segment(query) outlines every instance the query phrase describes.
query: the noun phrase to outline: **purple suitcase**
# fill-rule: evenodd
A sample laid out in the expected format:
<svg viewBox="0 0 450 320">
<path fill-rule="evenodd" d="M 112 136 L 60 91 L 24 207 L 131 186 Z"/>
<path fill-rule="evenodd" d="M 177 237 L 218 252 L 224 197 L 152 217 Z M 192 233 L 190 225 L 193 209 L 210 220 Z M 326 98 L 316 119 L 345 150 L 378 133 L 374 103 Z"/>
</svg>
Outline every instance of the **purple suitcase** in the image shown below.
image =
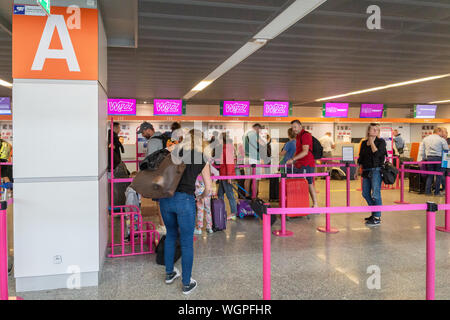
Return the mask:
<svg viewBox="0 0 450 320">
<path fill-rule="evenodd" d="M 237 206 L 237 210 L 238 212 L 237 216 L 242 219 L 243 218 L 249 216 L 253 216 L 256 218 L 258 217 L 252 209 L 250 204 L 250 200 L 240 200 Z"/>
<path fill-rule="evenodd" d="M 212 199 L 211 202 L 211 211 L 213 223 L 213 230 L 216 231 L 221 231 L 226 229 L 227 218 L 227 214 L 224 200 L 218 199 Z"/>
</svg>

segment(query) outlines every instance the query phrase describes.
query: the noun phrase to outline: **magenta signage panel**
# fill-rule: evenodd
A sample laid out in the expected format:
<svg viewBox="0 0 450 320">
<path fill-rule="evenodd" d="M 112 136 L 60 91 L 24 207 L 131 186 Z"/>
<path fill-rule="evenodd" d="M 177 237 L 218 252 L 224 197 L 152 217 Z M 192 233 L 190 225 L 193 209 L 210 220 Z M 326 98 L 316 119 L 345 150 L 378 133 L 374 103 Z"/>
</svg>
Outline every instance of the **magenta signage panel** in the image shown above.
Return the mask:
<svg viewBox="0 0 450 320">
<path fill-rule="evenodd" d="M 384 105 L 382 104 L 361 104 L 360 118 L 381 118 L 383 117 Z"/>
<path fill-rule="evenodd" d="M 347 103 L 327 103 L 323 105 L 323 113 L 324 117 L 337 118 L 347 118 L 348 116 L 349 104 Z"/>
<path fill-rule="evenodd" d="M 223 111 L 222 115 L 225 116 L 249 116 L 250 106 L 250 101 L 224 101 L 223 104 Z"/>
<path fill-rule="evenodd" d="M 136 100 L 134 99 L 108 99 L 108 115 L 136 115 Z"/>
<path fill-rule="evenodd" d="M 159 99 L 154 99 L 154 115 L 157 116 L 157 115 L 162 116 L 181 116 L 183 113 L 183 100 L 179 100 Z"/>
<path fill-rule="evenodd" d="M 288 117 L 289 115 L 290 108 L 290 104 L 291 103 L 287 102 L 264 101 L 264 107 L 263 116 L 266 117 Z"/>
</svg>

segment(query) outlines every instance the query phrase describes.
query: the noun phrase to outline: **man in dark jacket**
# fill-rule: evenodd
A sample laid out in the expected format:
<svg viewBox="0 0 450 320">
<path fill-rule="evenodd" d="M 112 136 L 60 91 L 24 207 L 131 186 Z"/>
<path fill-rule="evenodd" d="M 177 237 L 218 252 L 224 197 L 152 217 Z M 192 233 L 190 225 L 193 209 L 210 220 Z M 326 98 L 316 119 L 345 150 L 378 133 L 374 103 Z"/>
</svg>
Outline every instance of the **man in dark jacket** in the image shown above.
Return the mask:
<svg viewBox="0 0 450 320">
<path fill-rule="evenodd" d="M 122 144 L 119 139 L 120 125 L 120 124 L 115 122 L 113 125 L 113 162 L 114 160 L 113 166 L 113 170 L 117 168 L 117 167 L 121 162 L 121 153 L 124 153 L 124 148 Z M 108 171 L 110 171 L 111 157 L 111 130 L 108 130 Z"/>
</svg>

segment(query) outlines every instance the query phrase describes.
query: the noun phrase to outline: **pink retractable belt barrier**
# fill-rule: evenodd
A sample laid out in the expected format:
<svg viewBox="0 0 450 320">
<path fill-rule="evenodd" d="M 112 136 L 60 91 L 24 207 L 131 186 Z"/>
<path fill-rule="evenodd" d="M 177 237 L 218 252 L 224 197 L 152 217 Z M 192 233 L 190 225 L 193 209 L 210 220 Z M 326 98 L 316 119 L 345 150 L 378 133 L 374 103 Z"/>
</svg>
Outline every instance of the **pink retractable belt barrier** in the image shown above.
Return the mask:
<svg viewBox="0 0 450 320">
<path fill-rule="evenodd" d="M 450 233 L 450 208 L 447 208 L 445 212 L 445 225 L 442 227 L 440 227 L 440 226 L 436 228 L 438 231 Z M 450 205 L 450 177 L 446 171 L 445 177 L 446 181 L 446 187 L 445 194 L 446 204 L 449 205 Z"/>
</svg>

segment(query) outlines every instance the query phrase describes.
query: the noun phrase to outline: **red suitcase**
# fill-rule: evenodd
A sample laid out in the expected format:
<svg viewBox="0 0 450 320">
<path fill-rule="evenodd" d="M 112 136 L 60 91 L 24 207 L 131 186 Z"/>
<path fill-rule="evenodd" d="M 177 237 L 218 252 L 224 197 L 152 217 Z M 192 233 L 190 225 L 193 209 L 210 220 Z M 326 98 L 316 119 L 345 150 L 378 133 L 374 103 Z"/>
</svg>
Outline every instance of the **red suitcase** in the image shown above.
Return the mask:
<svg viewBox="0 0 450 320">
<path fill-rule="evenodd" d="M 286 207 L 291 208 L 310 207 L 309 192 L 309 188 L 307 180 L 302 178 L 300 179 L 286 179 Z M 290 215 L 286 215 L 289 217 L 293 217 L 306 216 L 309 214 L 294 214 Z M 281 191 L 281 185 L 280 188 Z"/>
</svg>

